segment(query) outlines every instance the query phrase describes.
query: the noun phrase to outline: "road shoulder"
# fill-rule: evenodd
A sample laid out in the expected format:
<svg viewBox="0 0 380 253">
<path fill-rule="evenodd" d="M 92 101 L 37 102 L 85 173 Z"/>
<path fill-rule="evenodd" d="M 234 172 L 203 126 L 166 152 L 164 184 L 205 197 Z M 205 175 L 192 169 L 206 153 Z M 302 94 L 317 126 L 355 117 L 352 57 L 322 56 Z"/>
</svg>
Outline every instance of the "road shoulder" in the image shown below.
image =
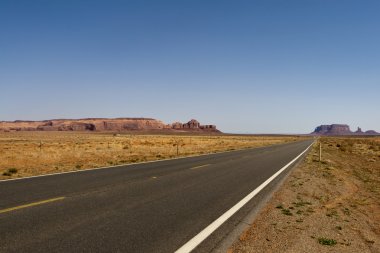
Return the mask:
<svg viewBox="0 0 380 253">
<path fill-rule="evenodd" d="M 379 156 L 379 139 L 371 140 L 327 138 L 322 140 L 324 151 L 324 157 L 321 164 L 318 160 L 319 144 L 314 145 L 307 157 L 289 176 L 263 209 L 259 213 L 256 218 L 231 247 L 228 252 L 380 252 L 379 241 L 380 236 L 379 223 L 380 219 L 379 186 L 380 179 Z"/>
</svg>

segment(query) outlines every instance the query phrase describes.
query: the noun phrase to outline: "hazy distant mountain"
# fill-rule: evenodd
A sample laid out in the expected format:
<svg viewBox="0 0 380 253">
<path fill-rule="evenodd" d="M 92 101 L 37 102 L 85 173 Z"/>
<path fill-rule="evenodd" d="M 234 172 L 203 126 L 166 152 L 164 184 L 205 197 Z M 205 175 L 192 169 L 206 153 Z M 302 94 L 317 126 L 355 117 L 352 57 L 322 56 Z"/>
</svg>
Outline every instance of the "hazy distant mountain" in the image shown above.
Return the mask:
<svg viewBox="0 0 380 253">
<path fill-rule="evenodd" d="M 370 130 L 363 132 L 359 126 L 357 130 L 358 131 L 353 132 L 351 131 L 349 126 L 346 124 L 333 124 L 329 125 L 321 125 L 315 128 L 314 132 L 310 134 L 317 135 L 379 135 L 380 133 L 377 132 L 373 130 Z"/>
</svg>

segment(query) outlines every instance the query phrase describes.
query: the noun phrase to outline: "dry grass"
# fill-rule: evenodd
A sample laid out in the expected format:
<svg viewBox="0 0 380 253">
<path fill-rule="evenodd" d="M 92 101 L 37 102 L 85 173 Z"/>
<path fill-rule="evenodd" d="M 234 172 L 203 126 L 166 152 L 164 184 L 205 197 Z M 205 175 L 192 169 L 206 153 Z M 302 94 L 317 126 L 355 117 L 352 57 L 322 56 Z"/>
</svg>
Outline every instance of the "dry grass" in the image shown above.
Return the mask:
<svg viewBox="0 0 380 253">
<path fill-rule="evenodd" d="M 293 171 L 284 184 L 258 216 L 252 225 L 231 248 L 230 252 L 354 252 L 380 252 L 380 138 L 321 138 L 322 148 L 322 162 L 319 162 L 319 143 L 317 143 L 302 164 Z"/>
<path fill-rule="evenodd" d="M 50 173 L 131 163 L 207 153 L 277 144 L 296 140 L 300 137 L 280 136 L 238 136 L 216 135 L 212 136 L 180 135 L 147 135 L 99 133 L 57 132 L 15 132 L 11 133 L 0 133 L 0 179 L 4 179 Z"/>
</svg>

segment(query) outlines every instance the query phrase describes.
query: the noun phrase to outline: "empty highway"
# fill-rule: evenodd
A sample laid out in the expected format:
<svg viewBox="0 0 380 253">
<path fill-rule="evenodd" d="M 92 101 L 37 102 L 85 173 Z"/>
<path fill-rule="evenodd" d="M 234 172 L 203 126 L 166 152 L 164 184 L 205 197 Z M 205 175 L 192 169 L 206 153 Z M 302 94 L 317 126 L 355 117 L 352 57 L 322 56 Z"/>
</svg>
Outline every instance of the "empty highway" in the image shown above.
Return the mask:
<svg viewBox="0 0 380 253">
<path fill-rule="evenodd" d="M 313 140 L 297 142 L 266 147 L 194 157 L 86 171 L 0 182 L 0 252 L 174 252 L 179 249 L 243 199 L 279 170 L 291 162 L 311 145 Z M 242 208 L 195 248 L 194 252 L 208 252 L 215 248 L 227 233 L 234 228 L 249 211 Z"/>
</svg>

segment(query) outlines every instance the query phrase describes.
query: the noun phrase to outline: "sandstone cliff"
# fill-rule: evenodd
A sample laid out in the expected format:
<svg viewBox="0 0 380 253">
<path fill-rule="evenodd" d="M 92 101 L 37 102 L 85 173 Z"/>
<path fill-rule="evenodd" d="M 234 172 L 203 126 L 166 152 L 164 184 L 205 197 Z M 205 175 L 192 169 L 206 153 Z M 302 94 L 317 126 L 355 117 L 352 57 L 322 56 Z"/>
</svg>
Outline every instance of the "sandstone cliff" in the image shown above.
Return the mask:
<svg viewBox="0 0 380 253">
<path fill-rule="evenodd" d="M 0 121 L 0 131 L 133 131 L 131 130 L 139 131 L 143 130 L 147 131 L 152 130 L 158 130 L 169 131 L 173 130 L 192 131 L 206 131 L 219 132 L 214 125 L 201 125 L 197 120 L 192 120 L 184 124 L 178 122 L 171 124 L 166 124 L 159 120 L 148 118 L 117 118 L 113 119 L 103 118 L 88 118 L 84 119 L 58 119 L 39 121 L 23 121 L 19 120 L 10 122 L 11 121 Z"/>
</svg>

